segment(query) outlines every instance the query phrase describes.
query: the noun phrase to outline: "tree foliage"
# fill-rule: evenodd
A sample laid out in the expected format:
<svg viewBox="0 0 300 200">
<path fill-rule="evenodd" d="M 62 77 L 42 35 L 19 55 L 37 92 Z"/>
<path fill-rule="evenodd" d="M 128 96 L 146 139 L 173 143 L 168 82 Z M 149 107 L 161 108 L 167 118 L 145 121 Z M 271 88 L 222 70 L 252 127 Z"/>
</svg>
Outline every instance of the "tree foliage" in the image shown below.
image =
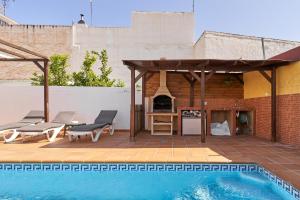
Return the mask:
<svg viewBox="0 0 300 200">
<path fill-rule="evenodd" d="M 101 62 L 101 67 L 100 65 L 99 69 L 101 73 L 99 77 L 100 85 L 103 86 L 107 87 L 111 87 L 115 84 L 116 80 L 114 79 L 110 79 L 109 76 L 112 72 L 112 68 L 108 66 L 107 61 L 108 63 L 108 59 L 106 50 L 102 50 L 100 54 L 98 54 L 99 59 Z"/>
<path fill-rule="evenodd" d="M 97 86 L 99 85 L 97 76 L 93 69 L 93 67 L 97 60 L 97 53 L 95 52 L 87 52 L 80 71 L 78 72 L 74 72 L 72 76 L 73 78 L 73 85 L 76 86 Z"/>
<path fill-rule="evenodd" d="M 67 73 L 67 68 L 69 67 L 68 60 L 68 56 L 66 55 L 60 55 L 56 54 L 50 57 L 49 73 L 48 78 L 48 84 L 52 86 L 65 86 L 69 85 L 71 80 L 71 76 Z M 36 73 L 34 73 L 32 79 L 31 77 L 32 85 L 43 85 L 44 83 L 44 74 L 40 75 Z"/>
<path fill-rule="evenodd" d="M 86 86 L 107 87 L 124 87 L 125 83 L 121 80 L 111 79 L 110 76 L 112 72 L 112 68 L 108 66 L 108 60 L 107 51 L 103 49 L 100 53 L 95 51 L 87 52 L 80 71 L 78 72 L 74 72 L 73 75 L 74 86 Z M 100 72 L 99 76 L 94 72 L 93 68 L 97 61 L 101 61 L 100 62 L 101 65 L 97 68 Z"/>
<path fill-rule="evenodd" d="M 98 87 L 125 87 L 125 83 L 121 80 L 117 79 L 111 79 L 110 76 L 112 72 L 112 68 L 108 66 L 108 58 L 106 50 L 102 50 L 100 53 L 95 51 L 90 51 L 92 52 L 87 51 L 84 60 L 80 69 L 78 72 L 73 72 L 72 74 L 68 74 L 66 69 L 69 67 L 68 62 L 68 56 L 64 55 L 53 55 L 50 59 L 51 63 L 49 69 L 49 85 L 58 86 L 75 86 Z M 43 85 L 44 80 L 44 76 L 34 73 L 32 79 L 32 85 Z M 94 67 L 98 60 L 100 65 L 98 69 L 100 73 L 98 74 L 94 71 Z"/>
</svg>

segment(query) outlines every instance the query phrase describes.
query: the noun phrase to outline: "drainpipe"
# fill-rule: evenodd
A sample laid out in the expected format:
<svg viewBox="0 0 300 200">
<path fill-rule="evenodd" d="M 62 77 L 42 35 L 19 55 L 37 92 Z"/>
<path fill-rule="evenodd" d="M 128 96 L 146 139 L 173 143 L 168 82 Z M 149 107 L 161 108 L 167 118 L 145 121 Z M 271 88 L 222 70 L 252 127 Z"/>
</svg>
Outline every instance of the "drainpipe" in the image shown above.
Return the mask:
<svg viewBox="0 0 300 200">
<path fill-rule="evenodd" d="M 265 50 L 264 38 L 261 38 L 262 47 L 263 57 L 264 61 L 266 59 Z"/>
</svg>

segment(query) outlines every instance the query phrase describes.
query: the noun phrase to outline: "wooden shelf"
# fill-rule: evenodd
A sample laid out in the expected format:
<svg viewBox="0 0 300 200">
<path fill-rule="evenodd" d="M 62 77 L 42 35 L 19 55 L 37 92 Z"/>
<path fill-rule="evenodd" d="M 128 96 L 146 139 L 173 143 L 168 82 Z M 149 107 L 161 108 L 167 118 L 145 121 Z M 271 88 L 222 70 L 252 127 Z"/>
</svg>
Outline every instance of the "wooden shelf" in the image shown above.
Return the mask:
<svg viewBox="0 0 300 200">
<path fill-rule="evenodd" d="M 178 113 L 170 112 L 161 113 L 153 112 L 149 112 L 147 113 L 146 114 L 146 115 L 153 116 L 178 116 Z"/>
<path fill-rule="evenodd" d="M 152 135 L 173 135 L 169 132 L 161 132 L 163 131 L 159 132 L 155 131 L 157 132 L 153 132 Z"/>
<path fill-rule="evenodd" d="M 172 125 L 172 122 L 154 122 L 153 125 Z"/>
<path fill-rule="evenodd" d="M 176 113 L 147 113 L 147 115 L 149 115 L 151 119 L 151 134 L 154 135 L 172 135 L 173 133 L 173 118 L 179 114 Z M 158 130 L 159 128 L 160 125 L 160 128 L 164 128 L 167 130 Z M 164 119 L 159 119 L 162 118 Z M 164 126 L 166 127 L 163 127 Z"/>
</svg>

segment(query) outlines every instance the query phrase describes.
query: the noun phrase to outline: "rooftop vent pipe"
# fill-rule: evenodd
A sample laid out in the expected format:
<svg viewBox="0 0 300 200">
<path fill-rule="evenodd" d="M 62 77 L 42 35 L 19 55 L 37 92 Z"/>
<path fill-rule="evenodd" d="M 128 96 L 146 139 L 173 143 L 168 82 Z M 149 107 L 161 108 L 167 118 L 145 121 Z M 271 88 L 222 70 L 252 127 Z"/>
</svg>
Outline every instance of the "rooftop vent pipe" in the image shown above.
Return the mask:
<svg viewBox="0 0 300 200">
<path fill-rule="evenodd" d="M 81 18 L 78 22 L 78 24 L 85 24 L 84 17 L 84 15 L 82 14 L 80 14 L 80 18 Z"/>
</svg>

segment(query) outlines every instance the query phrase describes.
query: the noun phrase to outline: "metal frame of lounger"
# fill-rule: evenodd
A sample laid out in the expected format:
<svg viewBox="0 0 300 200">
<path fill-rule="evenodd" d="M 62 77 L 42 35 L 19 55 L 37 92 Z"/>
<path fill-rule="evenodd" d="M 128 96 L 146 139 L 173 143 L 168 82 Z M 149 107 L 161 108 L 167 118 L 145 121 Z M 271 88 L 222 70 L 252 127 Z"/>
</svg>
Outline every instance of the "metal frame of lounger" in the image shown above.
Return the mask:
<svg viewBox="0 0 300 200">
<path fill-rule="evenodd" d="M 42 131 L 24 131 L 20 130 L 19 132 L 17 129 L 17 132 L 21 135 L 23 142 L 25 141 L 25 137 L 28 136 L 32 136 L 46 135 L 49 142 L 54 142 L 56 138 L 60 132 L 65 126 L 68 123 L 70 123 L 73 119 L 74 118 L 76 113 L 72 111 L 64 111 L 58 113 L 52 123 L 57 123 L 57 125 L 61 124 L 61 126 L 54 127 L 48 128 Z M 70 122 L 66 122 L 64 123 L 58 119 L 56 118 L 62 117 L 60 116 L 64 114 L 67 114 L 72 116 L 73 117 L 67 120 L 70 121 Z M 50 132 L 53 132 L 51 136 L 50 137 Z M 46 122 L 45 124 L 47 124 Z"/>
<path fill-rule="evenodd" d="M 2 134 L 5 143 L 9 143 L 15 141 L 15 140 L 20 134 L 20 133 L 16 131 L 16 127 L 15 129 L 11 129 L 5 132 L 10 132 L 11 132 L 11 136 L 8 138 L 7 139 L 4 133 L 3 134 L 3 136 Z M 34 125 L 32 124 L 27 124 L 30 125 Z M 25 126 L 27 126 L 26 124 Z M 6 131 L 2 131 L 4 132 Z M 1 135 L 1 131 L 0 133 Z"/>
<path fill-rule="evenodd" d="M 45 130 L 41 132 L 19 132 L 20 136 L 21 135 L 23 143 L 25 140 L 26 136 L 31 136 L 31 137 L 43 135 L 47 135 L 46 136 L 49 142 L 53 142 L 57 139 L 56 138 L 61 131 L 65 126 L 65 124 L 61 125 L 63 126 L 56 127 L 52 128 L 54 127 Z M 53 132 L 51 136 L 50 137 L 50 132 Z"/>
<path fill-rule="evenodd" d="M 1 131 L 0 132 L 0 136 L 1 134 L 3 138 L 5 143 L 9 143 L 14 141 L 20 134 L 18 131 L 15 131 L 19 128 L 10 128 L 12 129 L 8 129 Z M 40 120 L 42 121 L 31 123 L 24 123 L 24 126 L 21 127 L 29 126 L 34 125 L 41 123 L 44 123 L 44 120 Z M 11 134 L 9 138 L 6 138 L 7 132 L 9 135 L 9 133 Z"/>
<path fill-rule="evenodd" d="M 69 140 L 71 143 L 74 139 L 75 137 L 75 140 L 78 140 L 79 136 L 86 136 L 90 135 L 92 140 L 92 142 L 97 142 L 99 139 L 101 135 L 105 129 L 109 129 L 110 136 L 114 134 L 115 126 L 115 121 L 114 119 L 112 124 L 108 124 L 102 127 L 103 128 L 96 129 L 92 131 L 67 131 L 68 133 Z M 95 133 L 95 137 L 94 135 Z"/>
<path fill-rule="evenodd" d="M 21 121 L 15 123 L 24 123 L 24 126 L 21 126 L 23 127 L 31 125 L 36 125 L 34 124 L 42 123 L 44 122 L 44 118 L 43 113 L 45 112 L 38 110 L 33 110 L 29 112 Z M 15 130 L 21 127 L 14 127 L 15 128 L 11 128 L 0 131 L 0 136 L 2 135 L 3 138 L 5 143 L 8 143 L 14 141 L 19 135 L 19 133 Z M 30 119 L 40 119 L 40 121 L 38 121 L 30 122 Z M 10 134 L 12 135 L 8 138 L 6 138 L 6 134 Z M 21 122 L 24 120 L 29 120 L 25 122 Z M 41 116 L 39 113 L 40 111 L 42 114 Z"/>
<path fill-rule="evenodd" d="M 20 134 L 16 132 L 16 128 L 12 129 L 8 129 L 1 131 L 0 130 L 0 135 L 2 135 L 4 142 L 7 143 L 14 141 L 19 135 Z M 6 138 L 6 134 L 10 134 L 9 133 L 12 135 L 8 138 Z M 29 123 L 28 125 L 30 125 Z"/>
</svg>

